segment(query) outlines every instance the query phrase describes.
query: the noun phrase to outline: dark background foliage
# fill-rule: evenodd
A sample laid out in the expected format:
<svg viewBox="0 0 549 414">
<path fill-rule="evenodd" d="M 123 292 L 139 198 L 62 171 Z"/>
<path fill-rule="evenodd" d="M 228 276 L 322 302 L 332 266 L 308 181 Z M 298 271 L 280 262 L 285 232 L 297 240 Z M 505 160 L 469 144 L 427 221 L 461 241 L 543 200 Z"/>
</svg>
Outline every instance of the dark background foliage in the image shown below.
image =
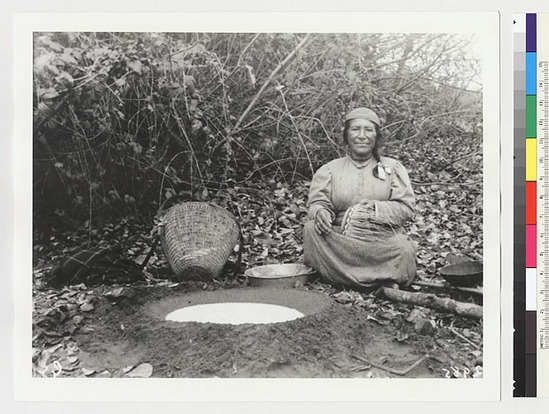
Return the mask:
<svg viewBox="0 0 549 414">
<path fill-rule="evenodd" d="M 401 160 L 409 171 L 417 196 L 417 216 L 407 229 L 420 246 L 418 259 L 424 271 L 431 274 L 449 252 L 482 258 L 482 95 L 479 64 L 471 55 L 475 38 L 438 34 L 328 34 L 180 33 L 35 33 L 34 43 L 34 206 L 35 242 L 49 240 L 60 232 L 85 231 L 89 241 L 128 221 L 152 226 L 154 214 L 165 199 L 178 194 L 197 200 L 212 201 L 231 208 L 244 224 L 248 256 L 285 261 L 300 255 L 300 227 L 303 223 L 308 182 L 319 165 L 344 153 L 341 143 L 342 117 L 351 108 L 368 105 L 383 118 L 384 154 Z"/>
</svg>

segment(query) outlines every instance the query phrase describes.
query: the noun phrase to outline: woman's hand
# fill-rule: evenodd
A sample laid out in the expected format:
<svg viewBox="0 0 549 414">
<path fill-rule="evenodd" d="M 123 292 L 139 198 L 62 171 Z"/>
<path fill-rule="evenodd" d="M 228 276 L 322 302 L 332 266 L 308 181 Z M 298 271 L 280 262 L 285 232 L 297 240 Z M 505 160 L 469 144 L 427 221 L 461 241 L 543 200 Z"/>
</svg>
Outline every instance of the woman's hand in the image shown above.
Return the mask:
<svg viewBox="0 0 549 414">
<path fill-rule="evenodd" d="M 365 206 L 370 209 L 374 210 L 375 209 L 375 205 L 374 201 L 370 200 L 364 200 L 360 202 L 360 204 Z"/>
<path fill-rule="evenodd" d="M 320 209 L 317 213 L 315 217 L 315 227 L 316 231 L 320 234 L 329 234 L 332 230 L 332 223 L 333 221 L 331 213 L 325 209 Z"/>
<path fill-rule="evenodd" d="M 363 206 L 363 212 L 366 212 L 373 216 L 375 216 L 375 205 L 374 201 L 370 200 L 365 200 L 359 203 Z"/>
</svg>

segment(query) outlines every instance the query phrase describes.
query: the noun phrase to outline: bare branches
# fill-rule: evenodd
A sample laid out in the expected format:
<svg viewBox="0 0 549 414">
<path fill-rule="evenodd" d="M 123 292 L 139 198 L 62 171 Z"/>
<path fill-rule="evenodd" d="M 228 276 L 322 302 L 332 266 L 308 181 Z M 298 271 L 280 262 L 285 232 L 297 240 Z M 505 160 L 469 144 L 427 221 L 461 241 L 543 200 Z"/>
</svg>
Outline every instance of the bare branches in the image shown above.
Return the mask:
<svg viewBox="0 0 549 414">
<path fill-rule="evenodd" d="M 262 33 L 257 33 L 252 39 L 243 49 L 240 53 L 237 63 L 237 67 L 241 66 L 242 62 L 243 59 L 248 50 L 259 37 L 261 34 Z"/>
<path fill-rule="evenodd" d="M 433 294 L 415 293 L 384 287 L 380 289 L 385 296 L 386 297 L 394 302 L 411 304 L 430 308 L 447 312 L 451 312 L 464 317 L 480 320 L 483 315 L 483 310 L 482 306 L 470 303 L 456 301 L 452 299 L 439 297 Z"/>
<path fill-rule="evenodd" d="M 234 134 L 239 128 L 243 121 L 249 113 L 253 108 L 259 99 L 270 83 L 281 69 L 296 55 L 297 51 L 307 43 L 310 37 L 310 34 L 307 34 L 288 56 L 273 70 L 260 89 L 254 97 L 248 106 L 241 115 L 233 128 L 231 133 Z"/>
<path fill-rule="evenodd" d="M 393 64 L 399 64 L 409 60 L 416 55 L 429 44 L 436 40 L 436 39 L 440 39 L 443 35 L 435 35 L 425 41 L 411 52 L 406 54 L 401 58 L 379 64 L 370 68 L 370 70 L 377 70 L 382 68 L 386 66 L 389 66 Z M 404 41 L 401 43 L 403 44 L 406 42 Z M 387 51 L 392 50 L 388 48 Z M 407 38 L 410 39 L 412 38 Z"/>
<path fill-rule="evenodd" d="M 191 156 L 195 163 L 196 169 L 198 173 L 200 179 L 202 179 L 202 174 L 198 160 L 195 153 L 190 139 L 188 135 L 180 117 L 172 101 L 171 106 L 172 112 L 180 131 L 184 137 L 189 149 Z M 181 144 L 181 140 L 179 137 L 178 139 Z"/>
<path fill-rule="evenodd" d="M 465 113 L 473 113 L 474 110 L 469 109 L 467 110 L 460 110 L 442 113 L 433 114 L 424 118 L 416 128 L 414 124 L 414 126 L 417 132 L 411 136 L 400 140 L 386 143 L 386 146 L 396 145 L 396 144 L 400 145 L 414 139 L 421 134 L 423 125 L 428 121 L 433 119 L 450 115 Z"/>
<path fill-rule="evenodd" d="M 363 357 L 356 355 L 351 355 L 356 359 L 366 364 L 368 368 L 372 366 L 390 373 L 401 376 L 404 376 L 410 372 L 428 358 L 430 356 L 426 354 L 408 367 L 401 370 L 397 370 L 375 362 L 369 360 Z"/>
<path fill-rule="evenodd" d="M 57 168 L 63 183 L 77 197 L 85 218 L 89 217 L 89 199 L 93 198 L 94 209 L 114 200 L 123 204 L 125 195 L 139 199 L 135 205 L 115 206 L 133 209 L 171 181 L 173 185 L 197 190 L 210 182 L 241 182 L 249 177 L 264 174 L 278 180 L 301 177 L 309 179 L 315 168 L 331 159 L 342 155 L 341 136 L 343 116 L 350 107 L 370 106 L 385 119 L 384 133 L 390 136 L 386 155 L 399 159 L 413 171 L 411 179 L 420 186 L 443 180 L 442 185 L 469 185 L 482 179 L 481 173 L 482 111 L 479 64 L 468 54 L 466 37 L 441 34 L 384 34 L 320 33 L 316 34 L 220 33 L 157 33 L 153 35 L 113 34 L 76 34 L 68 44 L 63 44 L 63 35 L 51 33 L 38 37 L 34 69 L 34 110 L 37 176 L 49 168 Z M 191 76 L 194 82 L 190 88 L 188 80 Z"/>
<path fill-rule="evenodd" d="M 304 150 L 306 155 L 309 162 L 309 166 L 312 176 L 314 173 L 314 169 L 312 164 L 311 159 L 299 128 L 296 124 L 296 123 L 288 107 L 282 88 L 280 88 L 279 91 L 281 95 L 286 111 L 290 119 L 301 142 L 301 144 Z"/>
</svg>

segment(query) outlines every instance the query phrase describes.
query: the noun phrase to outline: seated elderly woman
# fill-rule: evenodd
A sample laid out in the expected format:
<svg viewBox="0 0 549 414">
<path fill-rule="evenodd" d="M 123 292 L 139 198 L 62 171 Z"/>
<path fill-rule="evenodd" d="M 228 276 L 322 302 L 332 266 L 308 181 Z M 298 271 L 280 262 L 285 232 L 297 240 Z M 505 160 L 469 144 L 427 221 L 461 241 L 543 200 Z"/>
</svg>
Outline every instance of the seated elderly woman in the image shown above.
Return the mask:
<svg viewBox="0 0 549 414">
<path fill-rule="evenodd" d="M 310 187 L 308 205 L 308 221 L 304 228 L 304 251 L 305 263 L 318 271 L 324 280 L 332 284 L 354 287 L 372 287 L 382 285 L 409 285 L 416 272 L 415 248 L 403 231 L 402 224 L 414 214 L 414 195 L 407 172 L 397 160 L 380 156 L 380 120 L 376 113 L 366 108 L 359 108 L 349 112 L 345 118 L 343 137 L 348 149 L 348 155 L 325 164 L 315 173 Z"/>
</svg>

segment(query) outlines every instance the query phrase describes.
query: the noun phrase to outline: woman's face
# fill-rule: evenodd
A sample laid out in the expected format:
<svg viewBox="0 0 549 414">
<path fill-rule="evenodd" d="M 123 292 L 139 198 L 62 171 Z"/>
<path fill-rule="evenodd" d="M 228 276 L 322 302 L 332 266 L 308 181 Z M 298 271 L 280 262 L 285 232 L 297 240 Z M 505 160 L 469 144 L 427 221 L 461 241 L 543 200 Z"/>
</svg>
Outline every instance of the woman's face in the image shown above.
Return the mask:
<svg viewBox="0 0 549 414">
<path fill-rule="evenodd" d="M 349 127 L 347 131 L 347 142 L 349 146 L 351 158 L 358 160 L 368 160 L 372 155 L 372 151 L 375 145 L 376 139 L 376 133 L 375 124 L 368 120 L 364 119 L 353 119 L 349 121 Z"/>
</svg>

